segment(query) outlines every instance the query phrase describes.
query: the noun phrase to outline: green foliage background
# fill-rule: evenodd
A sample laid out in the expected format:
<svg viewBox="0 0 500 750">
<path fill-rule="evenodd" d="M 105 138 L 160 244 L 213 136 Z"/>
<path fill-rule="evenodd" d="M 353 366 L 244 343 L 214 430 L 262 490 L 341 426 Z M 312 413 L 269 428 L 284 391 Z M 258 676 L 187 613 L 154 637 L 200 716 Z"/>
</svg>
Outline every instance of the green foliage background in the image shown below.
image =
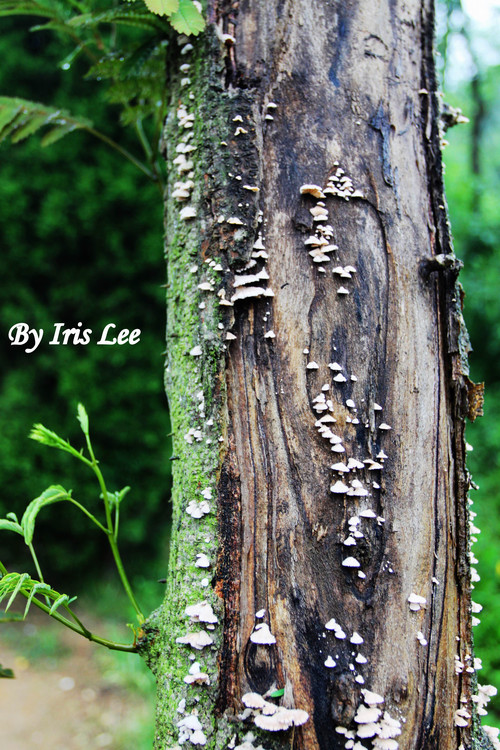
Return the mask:
<svg viewBox="0 0 500 750">
<path fill-rule="evenodd" d="M 449 0 L 440 7 L 449 11 L 447 30 L 441 37 L 445 102 L 461 108 L 471 123 L 452 128 L 445 134 L 449 144 L 444 151 L 447 195 L 456 255 L 464 261 L 464 268 L 459 278 L 466 292 L 464 312 L 473 348 L 469 358 L 472 378 L 475 382 L 484 381 L 486 386 L 484 417 L 467 426 L 467 439 L 474 449 L 468 456 L 469 469 L 481 489 L 471 492 L 472 508 L 477 514 L 475 524 L 482 530 L 473 548 L 481 581 L 475 584 L 473 599 L 483 605 L 483 611 L 478 616 L 482 623 L 473 630 L 477 655 L 482 659 L 483 667 L 478 674 L 479 684 L 491 684 L 500 689 L 500 357 L 500 64 L 490 64 L 473 50 L 500 50 L 493 29 L 482 38 L 475 38 L 468 19 L 457 0 Z M 454 36 L 470 54 L 469 67 L 453 81 L 457 61 L 447 51 L 444 41 L 450 42 Z M 500 727 L 500 695 L 491 701 L 485 723 Z M 478 147 L 479 163 L 473 168 L 473 145 Z M 481 123 L 479 138 L 475 135 L 478 113 Z"/>
<path fill-rule="evenodd" d="M 87 134 L 77 131 L 49 148 L 41 150 L 37 136 L 18 146 L 0 145 L 0 246 L 2 255 L 0 289 L 0 474 L 2 481 L 0 516 L 11 510 L 20 514 L 27 503 L 53 482 L 74 489 L 74 497 L 98 500 L 92 480 L 69 457 L 26 440 L 33 422 L 42 422 L 80 447 L 83 438 L 75 418 L 77 401 L 83 401 L 90 415 L 94 446 L 111 490 L 129 484 L 133 487 L 123 506 L 120 543 L 131 573 L 156 577 L 164 572 L 170 474 L 168 441 L 169 423 L 162 382 L 162 350 L 164 346 L 164 314 L 161 195 L 156 187 L 127 161 Z M 0 94 L 32 99 L 67 108 L 75 114 L 90 117 L 96 126 L 136 153 L 136 143 L 118 123 L 119 109 L 104 102 L 103 85 L 83 78 L 87 68 L 78 57 L 66 71 L 59 64 L 69 50 L 51 32 L 28 32 L 33 19 L 2 19 Z M 70 509 L 52 508 L 38 521 L 37 544 L 47 578 L 55 587 L 63 585 L 70 571 L 82 580 L 100 573 L 107 567 L 108 551 L 95 533 L 81 533 L 82 518 Z M 56 321 L 73 328 L 80 321 L 94 332 L 89 346 L 48 346 Z M 46 332 L 39 348 L 31 354 L 10 345 L 7 335 L 11 325 L 21 321 Z M 120 328 L 141 328 L 141 342 L 134 346 L 96 346 L 99 334 L 109 321 Z M 1 541 L 4 562 L 25 566 L 23 543 L 4 534 Z"/>
</svg>

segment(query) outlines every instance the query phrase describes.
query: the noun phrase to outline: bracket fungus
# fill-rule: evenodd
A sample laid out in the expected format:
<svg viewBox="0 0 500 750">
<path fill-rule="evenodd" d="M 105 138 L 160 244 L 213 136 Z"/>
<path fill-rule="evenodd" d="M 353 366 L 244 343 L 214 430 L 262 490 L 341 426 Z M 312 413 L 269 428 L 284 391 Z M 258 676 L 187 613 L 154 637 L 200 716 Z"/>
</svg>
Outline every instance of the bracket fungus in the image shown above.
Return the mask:
<svg viewBox="0 0 500 750">
<path fill-rule="evenodd" d="M 240 300 L 255 297 L 253 298 L 266 297 L 274 297 L 274 293 L 271 289 L 267 288 L 252 286 L 243 286 L 237 290 L 235 294 L 231 298 L 231 302 L 235 302 Z"/>
<path fill-rule="evenodd" d="M 186 508 L 186 513 L 194 518 L 199 519 L 211 512 L 211 508 L 208 502 L 204 501 L 199 502 L 195 500 L 191 500 L 188 504 Z"/>
<path fill-rule="evenodd" d="M 194 206 L 188 205 L 181 209 L 180 213 L 179 215 L 181 220 L 186 221 L 190 219 L 195 218 L 197 214 L 196 209 Z"/>
<path fill-rule="evenodd" d="M 427 600 L 423 597 L 416 594 L 412 592 L 406 601 L 408 601 L 410 610 L 416 612 L 426 605 Z"/>
<path fill-rule="evenodd" d="M 266 623 L 262 623 L 255 626 L 255 629 L 250 636 L 250 640 L 254 643 L 262 645 L 271 645 L 276 643 L 276 638 L 272 634 L 269 627 Z"/>
<path fill-rule="evenodd" d="M 196 555 L 196 559 L 195 563 L 196 567 L 203 568 L 209 568 L 211 564 L 209 559 L 207 555 L 203 553 L 199 553 Z"/>
<path fill-rule="evenodd" d="M 320 199 L 324 199 L 325 195 L 321 187 L 317 185 L 313 184 L 305 184 L 300 187 L 300 195 L 311 195 L 316 198 Z"/>
<path fill-rule="evenodd" d="M 339 480 L 336 483 L 330 487 L 330 491 L 337 494 L 345 494 L 349 491 L 349 487 Z"/>
<path fill-rule="evenodd" d="M 242 702 L 247 708 L 256 709 L 262 709 L 266 706 L 268 702 L 259 694 L 254 692 L 250 692 L 242 696 Z"/>
<path fill-rule="evenodd" d="M 212 624 L 218 623 L 218 619 L 214 613 L 212 607 L 212 606 L 205 600 L 194 605 L 190 605 L 185 608 L 185 614 L 191 618 L 195 622 L 202 622 Z"/>
<path fill-rule="evenodd" d="M 280 707 L 272 715 L 259 714 L 255 717 L 254 722 L 256 726 L 262 729 L 270 731 L 283 731 L 288 729 L 293 726 L 298 726 L 304 724 L 309 718 L 309 714 L 301 709 L 289 709 Z"/>
</svg>

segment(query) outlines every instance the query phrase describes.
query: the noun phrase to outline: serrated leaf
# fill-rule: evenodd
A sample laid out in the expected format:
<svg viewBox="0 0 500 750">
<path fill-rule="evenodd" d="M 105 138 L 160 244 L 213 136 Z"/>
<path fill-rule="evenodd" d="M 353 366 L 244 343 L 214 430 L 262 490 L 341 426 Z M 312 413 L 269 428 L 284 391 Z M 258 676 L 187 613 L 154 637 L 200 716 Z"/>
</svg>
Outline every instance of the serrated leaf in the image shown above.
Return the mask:
<svg viewBox="0 0 500 750">
<path fill-rule="evenodd" d="M 38 582 L 32 581 L 34 584 L 28 597 L 24 612 L 24 619 L 27 616 L 30 606 L 35 595 L 40 592 L 44 592 L 46 594 L 55 594 L 58 592 L 53 592 L 49 584 Z"/>
<path fill-rule="evenodd" d="M 79 403 L 77 409 L 77 417 L 84 435 L 88 435 L 89 431 L 89 422 L 88 415 L 83 404 Z"/>
<path fill-rule="evenodd" d="M 39 423 L 34 424 L 29 434 L 29 438 L 49 447 L 53 447 L 58 448 L 67 452 L 71 452 L 71 448 L 70 444 L 53 431 L 48 429 L 43 425 Z"/>
<path fill-rule="evenodd" d="M 29 504 L 24 513 L 21 521 L 21 525 L 23 532 L 26 545 L 31 544 L 33 537 L 36 518 L 41 509 L 46 506 L 57 502 L 67 500 L 71 498 L 71 494 L 62 487 L 63 486 L 51 486 Z"/>
<path fill-rule="evenodd" d="M 77 129 L 74 124 L 68 124 L 55 128 L 46 133 L 41 140 L 41 146 L 44 147 L 51 145 L 70 133 Z"/>
<path fill-rule="evenodd" d="M 105 23 L 120 24 L 131 26 L 136 26 L 142 28 L 150 28 L 164 30 L 166 26 L 165 20 L 149 12 L 145 7 L 142 1 L 140 5 L 135 3 L 125 4 L 120 4 L 101 13 L 87 13 L 73 17 L 67 24 L 73 28 L 91 28 Z"/>
<path fill-rule="evenodd" d="M 53 129 L 42 139 L 42 144 L 47 145 L 54 142 L 68 133 L 78 129 L 92 129 L 92 122 L 84 118 L 75 118 L 67 111 L 51 107 L 37 102 L 11 97 L 0 97 L 0 141 L 4 140 L 10 136 L 14 143 L 34 133 L 43 127 L 49 126 Z"/>
<path fill-rule="evenodd" d="M 11 139 L 12 143 L 17 143 L 23 140 L 33 134 L 46 124 L 46 115 L 35 115 L 22 124 L 16 124 L 14 128 L 11 128 Z"/>
<path fill-rule="evenodd" d="M 60 605 L 64 604 L 68 604 L 69 606 L 70 601 L 72 601 L 75 599 L 70 600 L 69 596 L 66 594 L 61 594 L 63 595 L 59 595 L 57 599 L 55 600 L 50 609 L 49 614 L 52 615 Z"/>
<path fill-rule="evenodd" d="M 2 580 L 2 585 L 10 575 L 13 579 L 8 581 L 8 587 L 6 588 L 4 593 L 0 593 L 0 601 L 9 593 L 12 591 L 12 593 L 6 606 L 5 611 L 7 612 L 15 598 L 21 589 L 23 585 L 28 579 L 29 582 L 30 578 L 27 573 L 22 574 L 14 573 L 4 577 Z M 15 584 L 12 589 L 12 587 L 15 582 Z"/>
<path fill-rule="evenodd" d="M 191 0 L 179 0 L 179 9 L 169 17 L 169 21 L 175 30 L 183 34 L 196 36 L 205 29 L 205 20 Z"/>
<path fill-rule="evenodd" d="M 144 0 L 145 4 L 151 12 L 155 14 L 160 16 L 165 15 L 169 16 L 174 12 L 178 11 L 181 0 L 159 0 Z"/>
<path fill-rule="evenodd" d="M 133 77 L 139 75 L 150 58 L 157 53 L 162 43 L 162 39 L 157 35 L 147 39 L 136 48 L 128 54 L 122 65 L 122 73 L 121 77 Z"/>
<path fill-rule="evenodd" d="M 21 111 L 22 109 L 21 105 L 14 105 L 11 107 L 6 106 L 2 106 L 2 103 L 0 99 L 0 134 L 4 128 L 12 122 Z"/>
<path fill-rule="evenodd" d="M 23 536 L 23 532 L 22 528 L 19 523 L 10 520 L 4 519 L 0 519 L 0 530 L 6 530 L 15 532 Z"/>
<path fill-rule="evenodd" d="M 4 615 L 0 616 L 0 621 L 23 620 L 26 616 L 34 598 L 39 594 L 43 594 L 45 598 L 55 600 L 49 613 L 52 614 L 61 605 L 69 605 L 77 597 L 69 598 L 67 594 L 62 594 L 51 588 L 49 584 L 30 578 L 28 573 L 21 574 L 16 572 L 12 572 L 3 576 L 0 580 L 0 603 L 7 595 L 11 594 L 5 610 L 6 613 L 16 596 L 20 593 L 27 598 L 27 603 L 23 615 L 15 614 L 7 616 Z"/>
<path fill-rule="evenodd" d="M 68 70 L 71 66 L 74 61 L 82 51 L 85 45 L 81 44 L 76 47 L 58 64 L 60 68 L 64 70 Z"/>
</svg>

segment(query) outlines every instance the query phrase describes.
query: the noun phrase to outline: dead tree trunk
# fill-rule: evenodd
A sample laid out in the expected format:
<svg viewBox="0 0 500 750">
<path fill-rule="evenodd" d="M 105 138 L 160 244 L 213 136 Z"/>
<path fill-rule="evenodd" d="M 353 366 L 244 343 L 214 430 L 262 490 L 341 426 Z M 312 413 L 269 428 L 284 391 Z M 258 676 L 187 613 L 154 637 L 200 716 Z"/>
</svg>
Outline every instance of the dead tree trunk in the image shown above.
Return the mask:
<svg viewBox="0 0 500 750">
<path fill-rule="evenodd" d="M 296 0 L 209 0 L 207 33 L 193 44 L 181 38 L 172 68 L 172 110 L 164 136 L 171 177 L 167 209 L 168 315 L 166 382 L 174 430 L 174 527 L 167 597 L 158 617 L 150 621 L 150 658 L 158 678 L 157 750 L 178 746 L 293 748 L 304 750 L 350 748 L 453 750 L 482 746 L 471 696 L 476 687 L 471 642 L 468 490 L 463 429 L 472 387 L 467 375 L 467 339 L 462 323 L 460 294 L 444 204 L 433 49 L 433 0 L 326 1 Z M 275 711 L 268 703 L 300 712 Z"/>
</svg>

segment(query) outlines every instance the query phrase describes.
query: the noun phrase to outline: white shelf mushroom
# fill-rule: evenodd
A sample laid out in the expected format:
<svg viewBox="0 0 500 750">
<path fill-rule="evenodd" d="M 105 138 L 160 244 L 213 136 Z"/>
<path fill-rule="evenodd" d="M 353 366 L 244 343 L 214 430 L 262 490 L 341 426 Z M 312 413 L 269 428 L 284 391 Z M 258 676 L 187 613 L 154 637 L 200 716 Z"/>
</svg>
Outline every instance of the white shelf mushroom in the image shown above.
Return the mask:
<svg viewBox="0 0 500 750">
<path fill-rule="evenodd" d="M 261 623 L 255 627 L 254 632 L 250 636 L 250 640 L 254 643 L 262 645 L 271 645 L 276 643 L 276 638 L 272 634 L 269 627 L 266 623 Z"/>
<path fill-rule="evenodd" d="M 176 643 L 188 645 L 195 649 L 200 650 L 207 646 L 213 644 L 213 640 L 207 632 L 203 630 L 200 631 L 190 632 L 185 636 L 180 637 L 176 638 Z"/>
</svg>

